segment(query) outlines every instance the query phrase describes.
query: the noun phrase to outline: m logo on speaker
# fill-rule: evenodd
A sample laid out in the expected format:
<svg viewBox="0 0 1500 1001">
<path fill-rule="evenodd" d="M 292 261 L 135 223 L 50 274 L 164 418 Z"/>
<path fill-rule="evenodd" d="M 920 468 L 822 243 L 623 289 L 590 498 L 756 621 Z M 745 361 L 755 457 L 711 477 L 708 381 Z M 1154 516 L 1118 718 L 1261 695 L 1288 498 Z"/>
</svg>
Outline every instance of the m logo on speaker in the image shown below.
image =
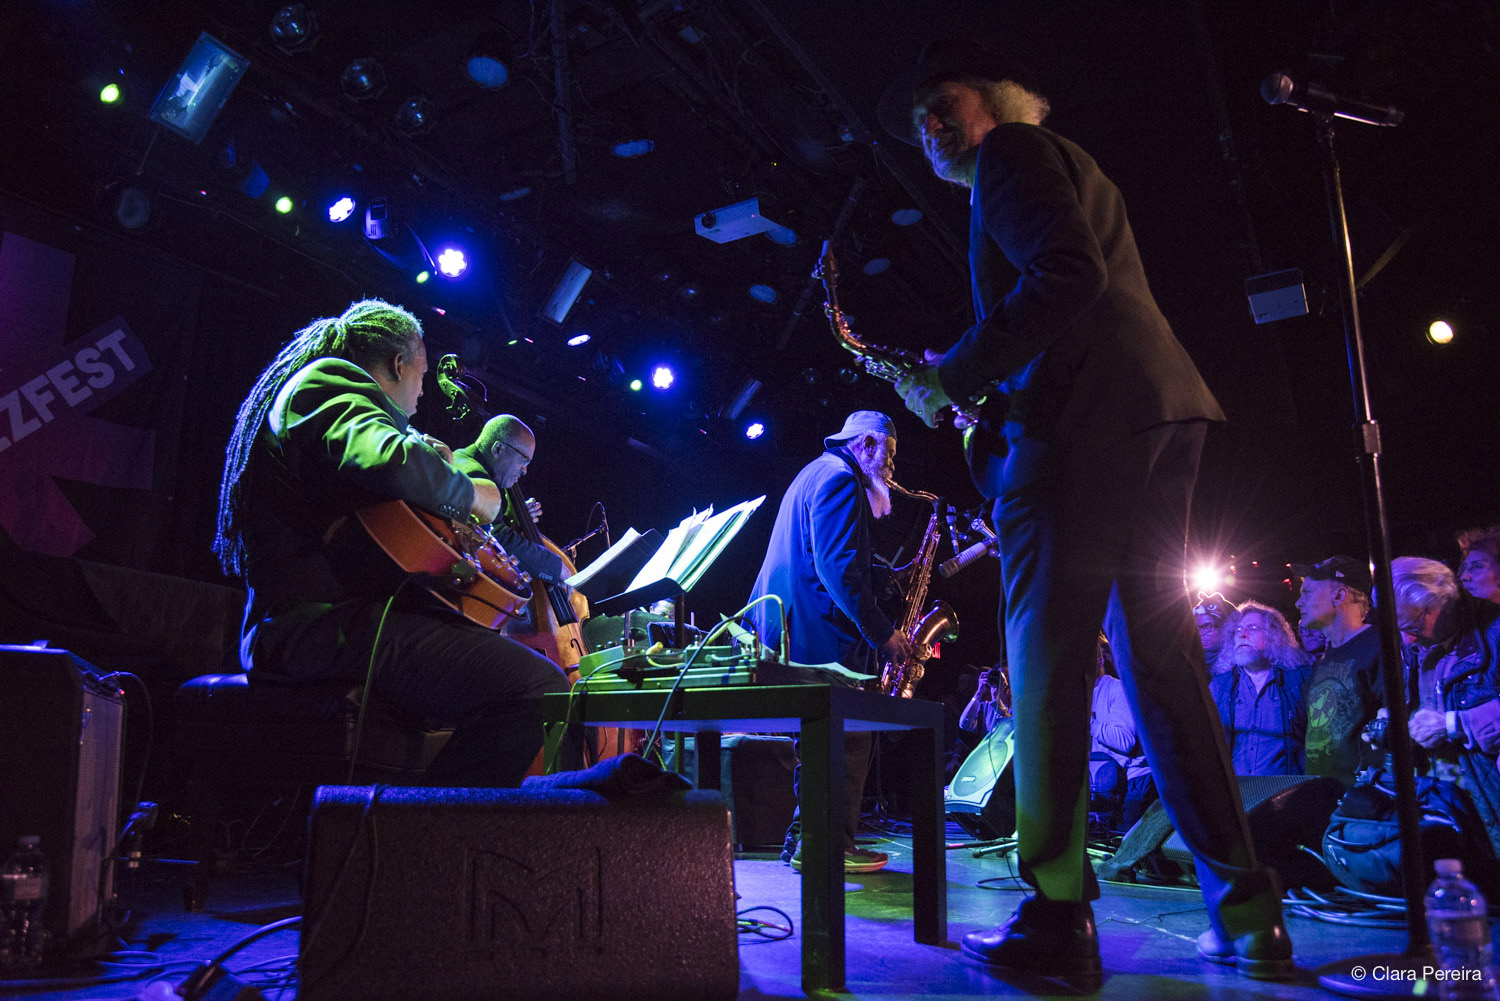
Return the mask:
<svg viewBox="0 0 1500 1001">
<path fill-rule="evenodd" d="M 594 847 L 559 857 L 553 845 L 541 854 L 546 868 L 500 853 L 472 850 L 466 853 L 464 867 L 468 924 L 468 944 L 470 951 L 514 954 L 519 948 L 541 954 L 556 951 L 566 954 L 585 949 L 601 950 L 604 942 L 602 850 Z"/>
</svg>

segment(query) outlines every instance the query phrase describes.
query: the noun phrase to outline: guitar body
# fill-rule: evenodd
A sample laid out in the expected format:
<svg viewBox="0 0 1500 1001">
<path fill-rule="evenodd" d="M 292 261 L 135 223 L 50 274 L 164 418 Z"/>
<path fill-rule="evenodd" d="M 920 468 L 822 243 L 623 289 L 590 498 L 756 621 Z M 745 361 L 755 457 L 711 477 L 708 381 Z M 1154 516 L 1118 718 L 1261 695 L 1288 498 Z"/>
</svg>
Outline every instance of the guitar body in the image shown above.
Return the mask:
<svg viewBox="0 0 1500 1001">
<path fill-rule="evenodd" d="M 433 515 L 397 499 L 361 509 L 354 515 L 366 532 L 401 569 L 409 573 L 424 573 L 451 578 L 445 586 L 426 585 L 430 592 L 474 623 L 496 630 L 523 613 L 532 595 L 531 579 L 517 568 L 514 561 L 488 532 Z"/>
</svg>

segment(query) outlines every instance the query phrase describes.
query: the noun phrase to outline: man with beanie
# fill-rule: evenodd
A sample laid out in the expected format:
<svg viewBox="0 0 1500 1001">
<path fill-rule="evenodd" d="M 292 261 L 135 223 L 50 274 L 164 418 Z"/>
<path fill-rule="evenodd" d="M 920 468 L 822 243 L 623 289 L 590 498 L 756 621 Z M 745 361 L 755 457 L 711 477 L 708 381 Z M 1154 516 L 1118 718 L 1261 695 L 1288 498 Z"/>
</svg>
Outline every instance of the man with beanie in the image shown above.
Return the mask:
<svg viewBox="0 0 1500 1001">
<path fill-rule="evenodd" d="M 751 594 L 751 602 L 771 594 L 781 600 L 757 603 L 748 615 L 762 641 L 774 649 L 782 643 L 784 613 L 790 660 L 807 664 L 837 663 L 856 672 L 878 674 L 877 649 L 888 659 L 909 656 L 910 644 L 877 606 L 871 575 L 870 521 L 891 511 L 890 487 L 897 445 L 894 424 L 889 416 L 871 410 L 851 413 L 838 433 L 825 437 L 825 451 L 801 470 L 782 497 L 766 555 Z M 856 843 L 862 793 L 870 761 L 872 738 L 869 732 L 853 732 L 846 735 L 844 861 L 846 872 L 869 872 L 885 866 L 886 854 L 860 848 Z M 800 814 L 789 829 L 783 860 L 800 869 Z"/>
<path fill-rule="evenodd" d="M 1210 926 L 1197 941 L 1200 956 L 1258 978 L 1285 978 L 1294 970 L 1275 873 L 1256 860 L 1225 742 L 1209 693 L 1207 668 L 1182 577 L 1188 508 L 1207 426 L 1223 414 L 1151 296 L 1120 192 L 1083 149 L 1039 125 L 1050 108 L 1023 66 L 990 42 L 959 36 L 927 44 L 912 72 L 888 90 L 905 116 L 881 116 L 900 138 L 920 142 L 937 176 L 971 189 L 971 281 L 977 322 L 943 353 L 934 352 L 896 386 L 908 407 L 931 426 L 949 403 L 1004 396 L 1009 406 L 969 431 L 968 457 L 974 480 L 994 503 L 1004 589 L 1004 635 L 1014 672 L 1019 851 L 1022 875 L 1035 891 L 1003 926 L 963 937 L 965 954 L 1022 973 L 1096 983 L 1102 971 L 1091 902 L 1100 893 L 1085 852 L 1089 701 L 1096 638 L 1102 619 L 1140 729 L 1140 738 L 1169 818 L 1194 853 Z"/>
</svg>

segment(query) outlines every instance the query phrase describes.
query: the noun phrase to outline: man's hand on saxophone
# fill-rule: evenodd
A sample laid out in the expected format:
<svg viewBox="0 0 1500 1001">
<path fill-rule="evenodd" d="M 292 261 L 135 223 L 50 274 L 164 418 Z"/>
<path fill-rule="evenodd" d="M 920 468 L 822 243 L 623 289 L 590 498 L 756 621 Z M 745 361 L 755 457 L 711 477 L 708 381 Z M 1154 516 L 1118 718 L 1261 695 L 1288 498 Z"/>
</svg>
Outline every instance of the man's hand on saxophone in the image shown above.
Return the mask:
<svg viewBox="0 0 1500 1001">
<path fill-rule="evenodd" d="M 898 627 L 887 640 L 880 645 L 881 658 L 883 663 L 904 663 L 912 656 L 912 646 L 907 637 Z"/>
<path fill-rule="evenodd" d="M 940 384 L 936 364 L 943 355 L 929 349 L 924 352 L 924 366 L 915 369 L 897 381 L 894 388 L 903 399 L 906 407 L 920 418 L 929 428 L 935 428 L 942 410 L 953 403 Z"/>
</svg>

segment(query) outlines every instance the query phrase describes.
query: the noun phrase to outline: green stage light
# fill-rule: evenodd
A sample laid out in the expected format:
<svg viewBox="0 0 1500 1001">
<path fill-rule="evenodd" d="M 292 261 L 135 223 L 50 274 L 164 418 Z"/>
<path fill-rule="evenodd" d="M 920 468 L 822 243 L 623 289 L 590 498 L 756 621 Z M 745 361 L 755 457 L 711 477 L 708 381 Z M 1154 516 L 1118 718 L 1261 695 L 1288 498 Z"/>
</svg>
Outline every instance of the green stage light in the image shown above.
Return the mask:
<svg viewBox="0 0 1500 1001">
<path fill-rule="evenodd" d="M 107 104 L 112 104 L 119 100 L 121 93 L 119 86 L 113 83 L 110 83 L 103 87 L 99 94 L 100 101 Z"/>
<path fill-rule="evenodd" d="M 294 206 L 293 202 L 288 196 L 281 196 L 275 203 L 275 208 L 278 213 L 283 214 L 287 214 L 291 212 Z"/>
<path fill-rule="evenodd" d="M 641 379 L 634 379 L 629 384 L 629 388 L 633 391 L 639 391 L 644 387 Z"/>
<path fill-rule="evenodd" d="M 431 276 L 429 271 L 424 269 L 416 275 L 416 282 L 420 284 L 427 282 Z"/>
</svg>

